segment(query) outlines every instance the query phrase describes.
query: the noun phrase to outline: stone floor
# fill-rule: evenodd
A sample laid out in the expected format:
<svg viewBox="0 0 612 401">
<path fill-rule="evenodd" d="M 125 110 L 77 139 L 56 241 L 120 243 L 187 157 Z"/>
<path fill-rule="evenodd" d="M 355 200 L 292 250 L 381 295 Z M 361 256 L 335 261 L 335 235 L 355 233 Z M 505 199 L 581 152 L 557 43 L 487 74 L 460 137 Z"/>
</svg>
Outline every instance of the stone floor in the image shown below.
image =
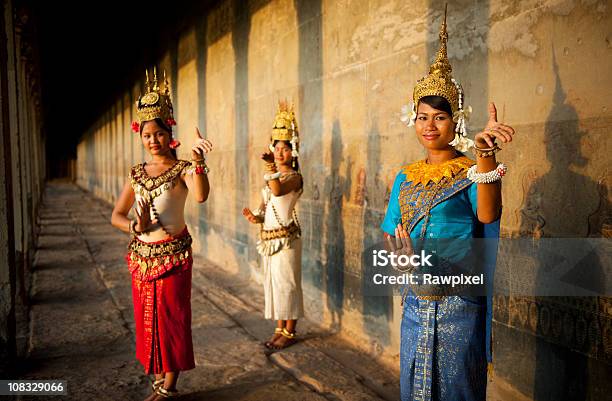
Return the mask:
<svg viewBox="0 0 612 401">
<path fill-rule="evenodd" d="M 109 225 L 110 207 L 70 183 L 54 182 L 48 185 L 40 215 L 40 233 L 34 267 L 31 292 L 29 355 L 21 379 L 67 379 L 69 396 L 63 397 L 16 397 L 23 400 L 63 399 L 80 400 L 142 400 L 149 394 L 149 379 L 134 358 L 134 325 L 132 312 L 130 279 L 123 258 L 128 237 Z M 262 317 L 263 294 L 259 285 L 226 277 L 216 265 L 198 257 L 194 264 L 192 299 L 194 345 L 197 369 L 183 373 L 179 380 L 180 400 L 246 401 L 399 400 L 399 380 L 396 374 L 312 322 L 301 321 L 299 329 L 302 342 L 285 350 L 269 354 L 261 344 L 274 327 Z M 490 387 L 489 400 L 521 400 L 518 396 L 500 385 Z"/>
</svg>

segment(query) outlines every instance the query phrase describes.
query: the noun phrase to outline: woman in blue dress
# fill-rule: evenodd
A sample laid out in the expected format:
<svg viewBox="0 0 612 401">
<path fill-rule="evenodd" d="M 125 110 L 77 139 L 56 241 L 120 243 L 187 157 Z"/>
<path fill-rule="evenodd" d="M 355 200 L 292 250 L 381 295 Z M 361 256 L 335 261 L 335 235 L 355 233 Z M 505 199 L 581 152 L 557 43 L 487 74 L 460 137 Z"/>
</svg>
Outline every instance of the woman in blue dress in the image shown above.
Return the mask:
<svg viewBox="0 0 612 401">
<path fill-rule="evenodd" d="M 412 249 L 412 241 L 438 238 L 457 239 L 468 239 L 480 236 L 485 225 L 498 223 L 501 213 L 501 179 L 507 168 L 496 161 L 495 154 L 499 149 L 495 142 L 509 143 L 515 133 L 512 127 L 498 122 L 494 103 L 489 104 L 489 120 L 484 130 L 476 135 L 473 141 L 466 137 L 465 122 L 471 110 L 465 107 L 461 85 L 451 75 L 452 70 L 447 55 L 446 14 L 440 32 L 440 48 L 428 75 L 419 80 L 414 88 L 412 109 L 402 117 L 405 122 L 415 126 L 417 138 L 427 153 L 427 159 L 402 167 L 394 182 L 386 215 L 381 227 L 387 240 L 395 250 Z M 487 343 L 491 328 L 487 323 L 487 298 L 454 295 L 446 296 L 429 295 L 421 296 L 412 293 L 404 297 L 401 330 L 400 369 L 401 401 L 424 400 L 472 401 L 486 399 L 487 361 L 490 357 L 490 349 Z M 472 147 L 476 156 L 475 162 L 462 154 Z"/>
</svg>

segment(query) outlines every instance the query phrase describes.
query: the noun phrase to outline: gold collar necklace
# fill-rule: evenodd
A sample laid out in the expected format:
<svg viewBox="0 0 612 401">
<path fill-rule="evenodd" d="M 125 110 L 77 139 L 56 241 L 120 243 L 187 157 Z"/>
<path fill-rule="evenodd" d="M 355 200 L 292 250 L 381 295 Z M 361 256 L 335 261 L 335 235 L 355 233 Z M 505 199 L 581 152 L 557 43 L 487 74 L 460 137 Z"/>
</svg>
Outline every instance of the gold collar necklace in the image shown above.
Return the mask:
<svg viewBox="0 0 612 401">
<path fill-rule="evenodd" d="M 406 181 L 413 182 L 414 185 L 421 184 L 425 186 L 431 182 L 437 184 L 444 178 L 452 179 L 465 170 L 466 170 L 474 164 L 474 161 L 465 156 L 461 156 L 446 161 L 439 164 L 430 164 L 425 160 L 421 160 L 415 163 L 409 165 L 403 169 L 403 172 L 406 176 Z"/>
</svg>

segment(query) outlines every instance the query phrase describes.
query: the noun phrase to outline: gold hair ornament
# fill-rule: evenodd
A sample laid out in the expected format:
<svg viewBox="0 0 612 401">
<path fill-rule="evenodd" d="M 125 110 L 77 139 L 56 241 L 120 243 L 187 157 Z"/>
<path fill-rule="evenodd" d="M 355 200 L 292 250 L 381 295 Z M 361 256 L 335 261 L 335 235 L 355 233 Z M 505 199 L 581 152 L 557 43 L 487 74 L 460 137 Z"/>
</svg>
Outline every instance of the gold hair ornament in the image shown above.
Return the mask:
<svg viewBox="0 0 612 401">
<path fill-rule="evenodd" d="M 165 69 L 163 73 L 163 91 L 159 84 L 156 69 L 156 67 L 153 67 L 153 77 L 150 81 L 148 70 L 145 70 L 145 94 L 140 96 L 136 102 L 136 111 L 137 121 L 132 122 L 132 128 L 135 132 L 139 132 L 142 123 L 159 118 L 169 127 L 176 125 L 173 114 L 173 108 L 171 100 L 170 85 L 167 78 Z"/>
<path fill-rule="evenodd" d="M 409 126 L 414 125 L 417 115 L 417 105 L 422 98 L 428 96 L 438 96 L 442 97 L 448 101 L 451 107 L 453 121 L 455 122 L 455 138 L 449 144 L 463 153 L 473 146 L 473 141 L 467 137 L 467 131 L 466 122 L 469 118 L 472 111 L 471 105 L 464 108 L 464 94 L 461 84 L 452 77 L 452 68 L 447 56 L 447 45 L 448 37 L 446 20 L 447 10 L 447 6 L 445 6 L 444 16 L 439 33 L 440 46 L 435 59 L 429 70 L 429 74 L 418 80 L 413 91 L 413 101 L 410 106 L 406 106 L 402 107 L 401 120 Z"/>
<path fill-rule="evenodd" d="M 287 101 L 278 101 L 278 109 L 275 118 L 269 147 L 270 151 L 274 151 L 273 143 L 278 140 L 289 142 L 291 145 L 293 158 L 299 158 L 299 134 L 293 106 L 289 107 Z"/>
</svg>

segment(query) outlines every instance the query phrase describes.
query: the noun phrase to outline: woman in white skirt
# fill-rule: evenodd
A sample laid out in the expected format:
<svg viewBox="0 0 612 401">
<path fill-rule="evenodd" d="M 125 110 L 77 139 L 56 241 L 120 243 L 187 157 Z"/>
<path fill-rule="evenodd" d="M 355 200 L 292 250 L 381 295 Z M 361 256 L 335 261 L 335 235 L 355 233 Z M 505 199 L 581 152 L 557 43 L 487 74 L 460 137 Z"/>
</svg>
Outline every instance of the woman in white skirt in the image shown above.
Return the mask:
<svg viewBox="0 0 612 401">
<path fill-rule="evenodd" d="M 264 177 L 266 185 L 262 191 L 263 200 L 258 210 L 253 212 L 247 208 L 243 209 L 243 214 L 248 221 L 255 224 L 261 224 L 260 239 L 257 245 L 258 252 L 262 255 L 263 262 L 265 305 L 265 318 L 278 321 L 273 335 L 264 345 L 270 349 L 282 349 L 295 343 L 297 320 L 303 316 L 303 300 L 301 284 L 301 231 L 295 207 L 302 192 L 303 182 L 298 163 L 298 132 L 293 108 L 289 109 L 286 103 L 280 102 L 272 133 L 269 151 L 261 156 L 266 165 L 266 173 Z"/>
</svg>

